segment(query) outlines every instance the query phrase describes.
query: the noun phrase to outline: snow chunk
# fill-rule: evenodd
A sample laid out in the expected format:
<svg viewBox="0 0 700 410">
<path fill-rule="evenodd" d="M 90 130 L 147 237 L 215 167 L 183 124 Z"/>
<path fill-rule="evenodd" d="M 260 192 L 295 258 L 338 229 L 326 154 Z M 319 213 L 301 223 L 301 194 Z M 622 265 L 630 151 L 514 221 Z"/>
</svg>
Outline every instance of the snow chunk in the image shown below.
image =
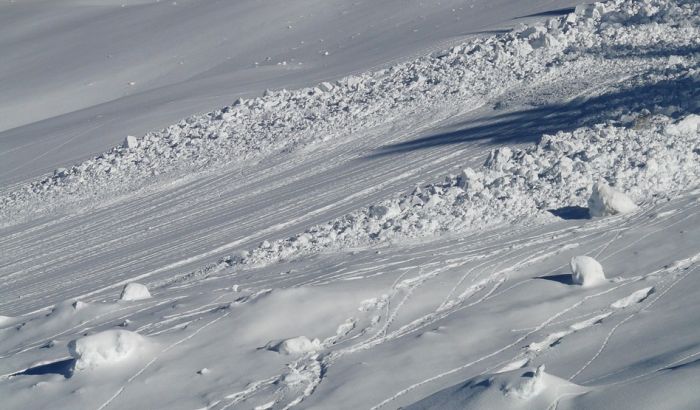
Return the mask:
<svg viewBox="0 0 700 410">
<path fill-rule="evenodd" d="M 131 149 L 138 147 L 138 141 L 136 137 L 131 135 L 128 135 L 125 139 L 123 143 L 123 147 Z"/>
<path fill-rule="evenodd" d="M 691 114 L 679 121 L 675 124 L 670 124 L 665 127 L 665 132 L 673 136 L 691 135 L 700 132 L 700 115 Z"/>
<path fill-rule="evenodd" d="M 138 283 L 133 282 L 125 285 L 122 291 L 120 296 L 120 300 L 127 301 L 134 301 L 152 298 L 146 286 Z"/>
<path fill-rule="evenodd" d="M 593 286 L 605 281 L 605 277 L 603 269 L 599 262 L 588 256 L 576 256 L 571 259 L 570 264 L 572 272 L 572 283 L 586 287 Z"/>
<path fill-rule="evenodd" d="M 275 344 L 266 346 L 268 350 L 276 351 L 276 352 L 287 355 L 299 355 L 319 350 L 321 349 L 321 343 L 319 339 L 310 340 L 307 336 L 298 336 L 298 337 L 287 339 Z"/>
<path fill-rule="evenodd" d="M 594 185 L 593 190 L 588 202 L 590 216 L 595 217 L 602 217 L 611 215 L 628 213 L 637 209 L 637 205 L 628 197 L 624 194 L 613 189 L 603 182 L 599 182 Z"/>
<path fill-rule="evenodd" d="M 68 346 L 71 355 L 75 360 L 73 371 L 79 371 L 99 367 L 109 366 L 122 361 L 132 356 L 145 347 L 150 343 L 146 338 L 136 333 L 119 329 L 105 331 L 71 341 Z"/>
</svg>

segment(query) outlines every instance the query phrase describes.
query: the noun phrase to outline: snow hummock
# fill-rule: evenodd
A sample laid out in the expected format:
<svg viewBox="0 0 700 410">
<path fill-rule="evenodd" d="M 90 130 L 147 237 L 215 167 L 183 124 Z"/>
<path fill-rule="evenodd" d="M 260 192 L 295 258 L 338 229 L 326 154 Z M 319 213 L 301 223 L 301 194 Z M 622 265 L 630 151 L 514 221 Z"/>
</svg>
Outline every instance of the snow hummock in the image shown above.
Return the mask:
<svg viewBox="0 0 700 410">
<path fill-rule="evenodd" d="M 76 360 L 73 367 L 74 371 L 80 371 L 100 367 L 108 367 L 132 357 L 147 347 L 151 343 L 146 338 L 134 332 L 118 329 L 113 329 L 87 336 L 71 341 L 68 346 L 71 356 Z"/>
<path fill-rule="evenodd" d="M 623 214 L 635 211 L 638 207 L 629 197 L 622 193 L 615 190 L 603 182 L 597 182 L 593 187 L 591 196 L 588 201 L 589 212 L 592 217 L 602 217 L 619 214 Z"/>
<path fill-rule="evenodd" d="M 572 283 L 586 287 L 593 286 L 605 282 L 605 275 L 601 264 L 593 258 L 588 256 L 576 256 L 571 259 L 570 264 L 572 275 Z"/>
<path fill-rule="evenodd" d="M 287 355 L 299 355 L 320 350 L 321 348 L 321 342 L 318 338 L 310 339 L 304 335 L 283 340 L 280 342 L 268 344 L 267 349 L 273 351 L 275 351 Z"/>
<path fill-rule="evenodd" d="M 120 297 L 120 300 L 125 301 L 135 301 L 140 300 L 147 299 L 151 297 L 149 290 L 146 286 L 138 283 L 133 282 L 125 285 L 122 290 Z"/>
<path fill-rule="evenodd" d="M 541 365 L 536 368 L 524 368 L 501 373 L 481 375 L 459 384 L 435 393 L 412 405 L 405 407 L 407 410 L 432 409 L 448 410 L 457 409 L 547 409 L 563 395 L 574 396 L 585 393 L 587 389 L 545 372 L 545 366 Z"/>
</svg>

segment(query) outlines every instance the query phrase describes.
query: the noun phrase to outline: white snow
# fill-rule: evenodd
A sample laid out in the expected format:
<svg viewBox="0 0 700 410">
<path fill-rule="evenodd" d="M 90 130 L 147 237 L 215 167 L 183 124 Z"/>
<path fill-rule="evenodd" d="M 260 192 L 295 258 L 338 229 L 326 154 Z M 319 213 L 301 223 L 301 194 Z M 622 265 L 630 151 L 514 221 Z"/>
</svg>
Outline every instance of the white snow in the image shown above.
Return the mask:
<svg viewBox="0 0 700 410">
<path fill-rule="evenodd" d="M 612 188 L 603 182 L 598 182 L 593 185 L 591 196 L 588 201 L 589 212 L 592 217 L 602 217 L 619 214 L 623 214 L 635 211 L 638 207 L 628 196 Z"/>
<path fill-rule="evenodd" d="M 127 301 L 135 301 L 147 299 L 151 298 L 150 292 L 146 286 L 135 282 L 131 282 L 124 286 L 120 295 L 120 300 Z"/>
<path fill-rule="evenodd" d="M 305 336 L 300 336 L 291 338 L 269 345 L 268 349 L 287 355 L 297 355 L 317 351 L 321 349 L 321 343 L 319 339 L 310 339 Z"/>
<path fill-rule="evenodd" d="M 0 48 L 7 63 L 0 68 L 0 208 L 0 346 L 0 394 L 4 408 L 352 409 L 435 408 L 571 409 L 588 408 L 692 408 L 700 399 L 698 301 L 700 297 L 700 136 L 698 128 L 700 92 L 700 2 L 683 0 L 613 0 L 565 9 L 566 1 L 471 2 L 339 1 L 74 2 L 59 0 L 50 3 L 12 2 L 0 5 Z"/>
<path fill-rule="evenodd" d="M 572 283 L 586 287 L 598 285 L 605 282 L 605 276 L 602 265 L 592 257 L 583 255 L 585 256 L 576 256 L 571 259 L 570 264 L 572 280 Z"/>
<path fill-rule="evenodd" d="M 144 351 L 148 346 L 150 342 L 142 336 L 138 334 L 127 330 L 116 329 L 103 331 L 92 335 L 79 338 L 70 342 L 68 346 L 71 355 L 75 361 L 72 369 L 77 372 L 92 369 L 109 367 L 117 364 Z"/>
</svg>

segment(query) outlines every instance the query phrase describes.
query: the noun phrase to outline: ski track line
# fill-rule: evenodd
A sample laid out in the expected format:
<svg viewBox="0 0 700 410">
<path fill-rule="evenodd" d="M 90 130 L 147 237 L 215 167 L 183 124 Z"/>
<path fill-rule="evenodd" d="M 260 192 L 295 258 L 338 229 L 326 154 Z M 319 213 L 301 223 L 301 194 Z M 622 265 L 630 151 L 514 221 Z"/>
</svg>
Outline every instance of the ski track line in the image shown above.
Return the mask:
<svg viewBox="0 0 700 410">
<path fill-rule="evenodd" d="M 97 408 L 97 410 L 102 410 L 108 407 L 125 389 L 129 384 L 151 366 L 160 357 L 177 346 L 186 341 L 191 339 L 203 330 L 231 314 L 232 312 L 228 311 L 222 315 L 215 318 L 193 332 L 189 335 L 173 343 L 164 349 L 127 380 L 125 384 L 120 387 L 110 398 Z"/>
<path fill-rule="evenodd" d="M 561 316 L 578 307 L 590 299 L 609 293 L 621 287 L 627 285 L 623 283 L 601 292 L 592 295 L 588 295 L 578 302 L 552 316 L 539 325 L 536 329 L 517 339 L 513 342 L 499 349 L 465 364 L 446 371 L 414 384 L 398 392 L 389 398 L 372 407 L 371 410 L 378 409 L 417 388 L 421 386 L 457 372 L 465 369 L 499 354 L 519 344 L 533 334 L 537 332 L 556 319 Z"/>
</svg>

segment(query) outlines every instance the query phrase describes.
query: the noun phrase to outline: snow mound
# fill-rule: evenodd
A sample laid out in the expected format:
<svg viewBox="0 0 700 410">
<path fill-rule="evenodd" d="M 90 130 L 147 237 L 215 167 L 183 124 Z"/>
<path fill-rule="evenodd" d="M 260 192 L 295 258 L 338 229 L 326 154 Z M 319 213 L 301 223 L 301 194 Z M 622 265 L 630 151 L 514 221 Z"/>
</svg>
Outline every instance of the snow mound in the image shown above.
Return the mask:
<svg viewBox="0 0 700 410">
<path fill-rule="evenodd" d="M 592 193 L 588 201 L 589 212 L 591 217 L 601 217 L 632 212 L 637 209 L 637 205 L 626 195 L 615 190 L 603 182 L 598 182 L 593 187 Z"/>
<path fill-rule="evenodd" d="M 397 118 L 442 107 L 451 107 L 496 99 L 528 80 L 539 81 L 550 72 L 565 68 L 567 64 L 594 54 L 619 53 L 624 55 L 624 50 L 641 50 L 672 46 L 677 50 L 694 49 L 700 30 L 695 22 L 700 6 L 691 2 L 656 2 L 654 6 L 640 7 L 634 0 L 580 7 L 567 17 L 523 27 L 504 34 L 485 38 L 475 38 L 446 50 L 379 70 L 346 77 L 336 82 L 295 90 L 271 90 L 256 98 L 236 100 L 233 104 L 203 115 L 195 115 L 156 132 L 133 138 L 96 157 L 30 183 L 19 185 L 0 197 L 0 224 L 16 224 L 24 217 L 57 208 L 66 208 L 76 203 L 93 203 L 111 195 L 130 192 L 230 164 L 232 157 L 239 163 L 275 152 L 290 151 L 348 135 L 347 130 L 367 130 Z M 679 71 L 684 67 L 692 67 L 694 55 L 675 55 L 669 63 L 674 69 L 637 82 L 685 81 L 687 86 L 676 87 L 670 103 L 658 95 L 630 102 L 631 107 L 586 105 L 599 116 L 608 117 L 648 108 L 662 114 L 693 113 L 699 90 L 694 84 L 694 73 Z M 508 158 L 494 158 L 499 168 L 506 164 Z"/>
<path fill-rule="evenodd" d="M 150 345 L 151 342 L 143 336 L 133 332 L 119 329 L 105 331 L 71 341 L 68 346 L 71 355 L 75 360 L 73 371 L 80 371 L 100 367 L 107 367 L 123 361 L 138 354 Z"/>
<path fill-rule="evenodd" d="M 120 300 L 125 301 L 136 301 L 140 300 L 149 299 L 151 296 L 146 286 L 138 283 L 133 282 L 125 285 L 122 291 L 120 296 Z"/>
<path fill-rule="evenodd" d="M 697 135 L 700 131 L 700 115 L 692 114 L 673 124 L 671 124 L 666 127 L 666 132 L 671 135 L 677 136 L 678 135 Z"/>
<path fill-rule="evenodd" d="M 544 409 L 548 407 L 564 394 L 569 395 L 585 394 L 586 389 L 558 377 L 545 373 L 543 364 L 537 368 L 521 369 L 495 374 L 479 376 L 434 394 L 405 408 L 410 410 L 429 409 L 504 409 Z"/>
<path fill-rule="evenodd" d="M 594 286 L 605 281 L 605 277 L 603 269 L 599 262 L 593 258 L 588 256 L 575 256 L 570 260 L 570 265 L 572 272 L 572 282 L 575 284 L 580 285 L 585 287 Z"/>
<path fill-rule="evenodd" d="M 299 336 L 293 338 L 287 339 L 280 342 L 268 344 L 267 349 L 276 352 L 287 355 L 300 355 L 321 350 L 321 344 L 320 340 L 316 338 L 312 340 L 305 336 Z"/>
</svg>

